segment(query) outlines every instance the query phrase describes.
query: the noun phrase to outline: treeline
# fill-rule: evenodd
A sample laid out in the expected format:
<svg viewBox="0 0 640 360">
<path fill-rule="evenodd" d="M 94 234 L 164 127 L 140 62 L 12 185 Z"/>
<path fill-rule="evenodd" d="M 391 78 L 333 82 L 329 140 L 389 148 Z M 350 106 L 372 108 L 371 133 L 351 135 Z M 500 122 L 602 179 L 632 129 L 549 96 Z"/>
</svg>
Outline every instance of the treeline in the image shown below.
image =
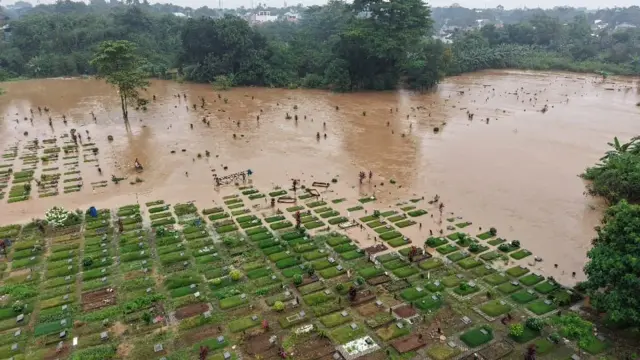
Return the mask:
<svg viewBox="0 0 640 360">
<path fill-rule="evenodd" d="M 141 57 L 146 60 L 145 69 L 153 76 L 166 76 L 168 69 L 177 68 L 179 76 L 187 80 L 202 82 L 220 82 L 226 86 L 245 85 L 328 88 L 343 91 L 362 89 L 391 89 L 402 83 L 409 87 L 422 89 L 432 87 L 445 75 L 449 58 L 444 45 L 426 36 L 433 31 L 429 8 L 419 0 L 395 0 L 387 2 L 360 0 L 350 4 L 334 1 L 325 6 L 316 6 L 306 9 L 299 24 L 280 22 L 253 27 L 244 19 L 230 15 L 214 19 L 207 17 L 186 19 L 149 10 L 146 6 L 106 6 L 103 12 L 85 11 L 95 5 L 76 5 L 83 11 L 29 13 L 12 22 L 10 39 L 0 44 L 0 79 L 18 76 L 45 77 L 95 73 L 88 61 L 99 44 L 106 40 L 128 40 L 136 44 Z M 76 3 L 64 2 L 65 6 L 74 7 Z"/>
<path fill-rule="evenodd" d="M 541 14 L 528 21 L 501 27 L 491 24 L 474 31 L 462 31 L 454 33 L 452 47 L 454 62 L 448 73 L 455 74 L 485 69 L 512 68 L 543 70 L 563 70 L 581 72 L 603 72 L 626 75 L 640 74 L 640 27 L 615 30 L 607 29 L 593 31 L 585 15 L 576 16 L 571 22 L 563 23 L 557 18 Z"/>
<path fill-rule="evenodd" d="M 89 5 L 82 2 L 60 1 L 53 5 L 21 6 L 17 17 L 9 22 L 10 30 L 0 42 L 0 81 L 18 77 L 51 77 L 96 74 L 89 61 L 100 43 L 107 40 L 127 40 L 135 43 L 146 73 L 155 77 L 176 77 L 191 81 L 216 83 L 222 87 L 241 85 L 323 88 L 344 91 L 367 89 L 382 90 L 403 86 L 416 89 L 427 89 L 438 83 L 444 76 L 491 68 L 547 69 L 624 74 L 640 74 L 640 31 L 636 29 L 592 31 L 589 17 L 583 13 L 566 23 L 563 19 L 577 10 L 561 12 L 562 18 L 535 11 L 526 21 L 501 26 L 487 25 L 479 29 L 457 30 L 452 34 L 453 44 L 446 44 L 434 38 L 441 31 L 434 27 L 431 10 L 418 0 L 390 1 L 358 0 L 350 4 L 332 0 L 326 6 L 296 7 L 301 16 L 298 22 L 281 21 L 252 26 L 243 18 L 228 14 L 224 16 L 209 8 L 192 9 L 130 0 L 126 4 L 116 1 L 92 0 Z M 617 21 L 637 18 L 633 7 L 614 12 Z M 192 14 L 192 18 L 176 16 L 172 12 Z M 500 12 L 516 18 L 516 10 Z M 446 8 L 454 14 L 463 8 Z M 242 8 L 233 13 L 247 13 Z"/>
<path fill-rule="evenodd" d="M 603 197 L 611 206 L 605 213 L 601 226 L 596 228 L 597 236 L 593 241 L 593 247 L 588 253 L 589 261 L 585 267 L 588 280 L 579 287 L 591 294 L 591 304 L 598 310 L 606 314 L 609 319 L 618 324 L 640 327 L 640 301 L 637 296 L 640 292 L 640 236 L 640 165 L 640 135 L 623 144 L 617 137 L 610 143 L 611 149 L 596 165 L 587 169 L 581 176 L 588 181 L 587 190 L 590 195 Z"/>
</svg>

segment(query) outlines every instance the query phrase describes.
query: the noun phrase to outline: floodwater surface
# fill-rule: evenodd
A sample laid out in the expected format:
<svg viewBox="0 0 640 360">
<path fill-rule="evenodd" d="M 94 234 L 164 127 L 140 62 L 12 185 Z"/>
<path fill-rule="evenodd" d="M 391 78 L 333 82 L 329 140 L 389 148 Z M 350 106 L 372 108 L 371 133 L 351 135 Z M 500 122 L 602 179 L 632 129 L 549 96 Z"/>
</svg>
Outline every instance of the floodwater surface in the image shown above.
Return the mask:
<svg viewBox="0 0 640 360">
<path fill-rule="evenodd" d="M 136 202 L 163 199 L 170 203 L 196 200 L 200 209 L 211 204 L 216 195 L 212 174 L 224 175 L 251 169 L 253 183 L 264 190 L 277 185 L 288 185 L 293 177 L 304 182 L 339 180 L 330 187 L 335 196 L 352 200 L 375 193 L 378 207 L 421 196 L 428 200 L 438 194 L 445 205 L 445 218 L 452 213 L 474 223 L 469 232 L 494 226 L 501 237 L 520 240 L 523 246 L 544 260 L 538 268 L 546 274 L 570 281 L 569 272 L 576 271 L 580 280 L 587 251 L 604 204 L 584 195 L 584 183 L 577 175 L 600 158 L 615 135 L 624 141 L 640 133 L 640 86 L 631 79 L 602 80 L 594 76 L 553 73 L 494 71 L 449 78 L 435 92 L 421 95 L 405 91 L 349 94 L 336 94 L 323 91 L 250 88 L 216 91 L 211 86 L 154 80 L 144 96 L 150 100 L 147 112 L 130 110 L 130 128 L 124 126 L 116 90 L 101 81 L 89 79 L 44 79 L 2 84 L 7 93 L 0 97 L 0 150 L 18 144 L 20 150 L 27 140 L 59 137 L 73 128 L 99 146 L 99 165 L 104 173 L 99 176 L 95 163 L 80 163 L 84 185 L 82 192 L 38 199 L 36 194 L 28 201 L 10 204 L 2 200 L 0 214 L 3 224 L 40 217 L 53 205 L 85 209 L 89 206 L 114 207 Z M 130 177 L 126 182 L 92 190 L 89 182 L 108 179 L 112 175 Z M 447 221 L 440 225 L 437 220 L 420 232 L 410 231 L 419 244 L 428 237 L 427 229 L 448 225 Z M 359 171 L 373 172 L 373 182 L 358 187 Z M 137 157 L 146 170 L 137 175 L 132 166 Z M 51 108 L 49 115 L 37 113 L 38 106 Z M 128 183 L 137 176 L 144 182 L 134 185 Z M 203 96 L 207 106 L 200 108 Z"/>
</svg>

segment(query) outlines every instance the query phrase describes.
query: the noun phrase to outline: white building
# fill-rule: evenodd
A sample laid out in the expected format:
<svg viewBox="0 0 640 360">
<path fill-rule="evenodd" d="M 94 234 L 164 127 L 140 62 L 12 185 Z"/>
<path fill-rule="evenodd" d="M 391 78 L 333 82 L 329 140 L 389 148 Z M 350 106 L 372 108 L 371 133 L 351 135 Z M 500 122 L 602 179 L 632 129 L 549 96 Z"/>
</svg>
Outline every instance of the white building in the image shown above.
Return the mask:
<svg viewBox="0 0 640 360">
<path fill-rule="evenodd" d="M 255 24 L 270 22 L 276 21 L 279 17 L 275 15 L 271 15 L 270 11 L 258 11 L 258 12 L 251 15 L 250 18 L 250 23 Z"/>
<path fill-rule="evenodd" d="M 284 19 L 285 21 L 294 22 L 298 22 L 300 18 L 300 15 L 294 12 L 288 12 L 284 14 Z"/>
</svg>

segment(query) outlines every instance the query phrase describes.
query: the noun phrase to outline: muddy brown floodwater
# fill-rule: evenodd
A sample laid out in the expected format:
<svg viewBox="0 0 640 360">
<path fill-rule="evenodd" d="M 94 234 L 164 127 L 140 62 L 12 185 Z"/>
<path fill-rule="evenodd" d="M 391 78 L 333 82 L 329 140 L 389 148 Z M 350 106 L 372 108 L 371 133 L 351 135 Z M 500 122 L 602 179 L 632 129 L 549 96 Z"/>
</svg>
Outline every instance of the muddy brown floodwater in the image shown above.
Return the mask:
<svg viewBox="0 0 640 360">
<path fill-rule="evenodd" d="M 322 91 L 242 88 L 219 92 L 206 85 L 153 81 L 146 97 L 157 96 L 146 112 L 131 111 L 129 131 L 123 124 L 116 92 L 103 82 L 90 79 L 47 79 L 2 84 L 7 93 L 0 97 L 0 149 L 38 137 L 41 141 L 77 128 L 86 143 L 86 130 L 100 149 L 99 157 L 103 175 L 98 174 L 94 163 L 80 163 L 84 183 L 109 179 L 111 174 L 136 177 L 132 164 L 137 157 L 146 169 L 139 176 L 145 181 L 135 186 L 123 183 L 95 190 L 86 185 L 81 192 L 9 204 L 3 199 L 0 214 L 3 224 L 42 217 L 45 210 L 54 205 L 84 209 L 91 205 L 114 207 L 134 202 L 164 199 L 170 203 L 196 200 L 200 208 L 210 205 L 214 195 L 212 171 L 222 174 L 252 169 L 254 183 L 265 190 L 275 185 L 288 185 L 291 178 L 322 181 L 340 180 L 330 188 L 339 196 L 353 199 L 375 192 L 378 206 L 411 197 L 440 195 L 446 210 L 484 227 L 496 226 L 501 237 L 520 240 L 524 246 L 543 259 L 544 272 L 564 279 L 571 270 L 580 272 L 603 207 L 600 201 L 584 196 L 584 183 L 576 175 L 599 159 L 615 135 L 625 141 L 640 132 L 639 84 L 632 79 L 610 79 L 605 82 L 595 76 L 554 73 L 494 71 L 449 78 L 433 93 L 420 95 L 404 91 L 348 94 L 335 94 Z M 375 185 L 358 186 L 358 171 L 373 171 Z M 48 125 L 48 115 L 38 115 L 37 106 L 49 107 L 54 127 Z M 34 109 L 33 124 L 28 120 L 30 108 Z M 206 109 L 200 108 L 201 97 L 206 98 Z M 553 262 L 561 264 L 559 270 L 552 269 Z M 67 116 L 68 124 L 64 126 L 61 115 Z M 390 178 L 397 181 L 396 187 L 389 183 Z M 466 111 L 475 114 L 471 121 Z M 539 111 L 548 104 L 548 112 Z"/>
</svg>

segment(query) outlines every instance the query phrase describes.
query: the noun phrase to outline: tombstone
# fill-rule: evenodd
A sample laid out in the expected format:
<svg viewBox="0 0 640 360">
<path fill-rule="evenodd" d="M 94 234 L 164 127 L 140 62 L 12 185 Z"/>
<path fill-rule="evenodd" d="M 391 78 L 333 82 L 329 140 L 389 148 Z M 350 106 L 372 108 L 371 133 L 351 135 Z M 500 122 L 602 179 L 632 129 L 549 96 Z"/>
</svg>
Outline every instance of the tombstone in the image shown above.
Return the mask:
<svg viewBox="0 0 640 360">
<path fill-rule="evenodd" d="M 30 257 L 30 261 L 34 261 L 35 260 L 35 256 L 31 256 L 33 257 Z"/>
<path fill-rule="evenodd" d="M 517 281 L 513 281 L 510 283 L 514 286 L 519 286 L 519 283 Z"/>
<path fill-rule="evenodd" d="M 16 332 L 15 330 L 14 337 L 17 337 L 21 335 L 21 331 L 19 328 Z"/>
<path fill-rule="evenodd" d="M 490 270 L 493 268 L 489 265 L 485 265 L 485 269 Z"/>
<path fill-rule="evenodd" d="M 67 310 L 68 306 L 66 305 L 62 305 L 62 311 L 63 311 Z"/>
<path fill-rule="evenodd" d="M 486 331 L 483 327 L 483 329 L 480 329 L 480 332 L 484 335 L 488 335 L 487 329 Z"/>
<path fill-rule="evenodd" d="M 378 300 L 376 300 L 375 304 L 379 307 L 381 307 L 383 305 L 382 301 Z"/>
<path fill-rule="evenodd" d="M 144 265 L 146 265 L 147 264 L 147 260 L 143 260 L 141 264 Z"/>
<path fill-rule="evenodd" d="M 277 276 L 276 275 L 272 275 L 271 278 L 272 280 L 276 280 L 277 278 Z"/>
<path fill-rule="evenodd" d="M 352 330 L 354 330 L 358 329 L 358 327 L 356 323 L 351 323 L 350 326 Z"/>
<path fill-rule="evenodd" d="M 396 322 L 396 326 L 400 329 L 402 329 L 404 326 L 402 322 L 398 322 L 397 324 Z"/>
<path fill-rule="evenodd" d="M 246 299 L 246 293 L 245 295 L 244 293 L 240 295 L 241 300 L 242 299 Z"/>
<path fill-rule="evenodd" d="M 67 263 L 68 262 L 70 265 L 73 261 L 73 259 L 68 259 Z"/>
<path fill-rule="evenodd" d="M 188 261 L 184 261 L 183 264 L 184 267 L 186 267 L 190 264 L 189 263 Z"/>
<path fill-rule="evenodd" d="M 71 280 L 71 276 L 66 276 L 65 279 L 65 281 L 70 281 Z"/>
<path fill-rule="evenodd" d="M 292 294 L 288 291 L 285 291 L 284 296 L 286 297 L 288 297 Z"/>
<path fill-rule="evenodd" d="M 145 252 L 143 249 L 141 252 L 140 250 L 140 255 L 144 255 L 145 253 Z"/>
<path fill-rule="evenodd" d="M 102 251 L 103 254 L 106 254 L 107 252 L 106 248 L 105 250 L 104 248 Z"/>
<path fill-rule="evenodd" d="M 469 317 L 465 316 L 463 317 L 462 318 L 462 322 L 466 324 L 467 325 L 471 324 L 472 322 L 472 321 Z"/>
<path fill-rule="evenodd" d="M 435 286 L 438 287 L 439 287 L 441 283 L 440 282 L 439 280 L 436 280 L 434 283 Z"/>
<path fill-rule="evenodd" d="M 32 275 L 28 275 L 26 279 L 29 281 L 32 279 Z"/>
<path fill-rule="evenodd" d="M 66 326 L 67 322 L 66 319 L 62 319 L 60 322 L 61 326 Z"/>
<path fill-rule="evenodd" d="M 107 262 L 107 258 L 105 257 L 104 256 L 101 260 L 102 263 L 106 263 Z"/>
<path fill-rule="evenodd" d="M 305 311 L 301 311 L 300 310 L 299 315 L 302 319 L 303 316 L 304 318 L 306 314 Z"/>
<path fill-rule="evenodd" d="M 534 295 L 535 292 L 533 290 L 529 289 L 528 291 L 527 289 L 527 293 L 531 295 Z"/>
<path fill-rule="evenodd" d="M 340 265 L 336 266 L 336 268 L 338 271 L 342 271 L 343 269 L 344 268 Z"/>
<path fill-rule="evenodd" d="M 439 300 L 438 296 L 436 295 L 432 295 L 432 300 L 436 301 Z"/>
<path fill-rule="evenodd" d="M 223 356 L 224 360 L 228 360 L 231 359 L 231 355 L 230 353 L 226 351 L 227 352 L 224 352 Z"/>
<path fill-rule="evenodd" d="M 146 289 L 146 293 L 151 293 L 152 291 L 152 290 L 150 287 Z"/>
<path fill-rule="evenodd" d="M 337 352 L 333 354 L 333 358 L 334 360 L 338 360 L 342 359 L 341 355 Z"/>
<path fill-rule="evenodd" d="M 13 351 L 17 351 L 18 349 L 18 345 L 19 344 L 16 343 L 12 344 L 11 349 Z"/>
<path fill-rule="evenodd" d="M 501 299 L 499 303 L 502 305 L 506 305 L 506 302 L 502 300 Z"/>
<path fill-rule="evenodd" d="M 548 299 L 543 302 L 547 305 L 551 305 L 552 303 L 552 301 Z"/>
<path fill-rule="evenodd" d="M 446 344 L 448 344 L 448 346 L 452 348 L 456 348 L 456 343 L 454 341 L 450 341 Z"/>
<path fill-rule="evenodd" d="M 582 359 L 576 354 L 573 354 L 571 357 L 572 360 L 578 360 Z"/>
<path fill-rule="evenodd" d="M 65 301 L 69 299 L 69 295 L 68 294 L 63 296 L 63 300 L 65 300 Z"/>
<path fill-rule="evenodd" d="M 154 352 L 159 352 L 163 351 L 163 345 L 159 343 L 160 344 L 155 344 L 154 347 Z"/>
<path fill-rule="evenodd" d="M 195 289 L 196 287 L 196 285 L 195 284 L 191 284 L 189 287 L 191 288 L 189 289 Z"/>
<path fill-rule="evenodd" d="M 209 310 L 205 312 L 204 311 L 203 316 L 206 318 L 210 318 L 212 315 L 210 310 Z"/>
<path fill-rule="evenodd" d="M 102 274 L 106 273 L 106 269 L 104 267 L 102 270 L 101 268 L 101 273 L 104 273 Z"/>
<path fill-rule="evenodd" d="M 462 279 L 465 277 L 461 274 L 457 274 L 456 276 L 458 279 Z"/>
<path fill-rule="evenodd" d="M 60 332 L 59 337 L 60 338 L 65 338 L 67 334 L 66 330 L 64 330 Z"/>
<path fill-rule="evenodd" d="M 331 295 L 331 291 L 328 289 L 327 289 L 323 292 L 327 295 Z"/>
<path fill-rule="evenodd" d="M 106 332 L 101 332 L 100 334 L 100 338 L 103 342 L 104 341 L 108 339 L 108 332 L 104 331 Z"/>
<path fill-rule="evenodd" d="M 180 252 L 180 256 L 184 256 L 184 252 Z"/>
<path fill-rule="evenodd" d="M 335 261 L 336 260 L 332 257 L 329 257 L 328 260 L 330 263 L 334 263 Z"/>
<path fill-rule="evenodd" d="M 106 282 L 107 281 L 107 277 L 103 277 L 101 280 L 102 282 Z"/>
<path fill-rule="evenodd" d="M 67 268 L 68 270 L 72 270 L 73 268 L 72 264 L 71 266 L 70 264 Z"/>
<path fill-rule="evenodd" d="M 468 286 L 472 287 L 476 287 L 476 283 L 473 281 L 469 281 L 468 284 Z"/>
<path fill-rule="evenodd" d="M 146 268 L 146 267 L 142 269 L 144 273 L 147 273 L 149 271 L 148 268 Z"/>
<path fill-rule="evenodd" d="M 199 291 L 197 292 L 195 292 L 194 295 L 196 298 L 200 297 L 200 295 L 201 295 Z"/>
</svg>

